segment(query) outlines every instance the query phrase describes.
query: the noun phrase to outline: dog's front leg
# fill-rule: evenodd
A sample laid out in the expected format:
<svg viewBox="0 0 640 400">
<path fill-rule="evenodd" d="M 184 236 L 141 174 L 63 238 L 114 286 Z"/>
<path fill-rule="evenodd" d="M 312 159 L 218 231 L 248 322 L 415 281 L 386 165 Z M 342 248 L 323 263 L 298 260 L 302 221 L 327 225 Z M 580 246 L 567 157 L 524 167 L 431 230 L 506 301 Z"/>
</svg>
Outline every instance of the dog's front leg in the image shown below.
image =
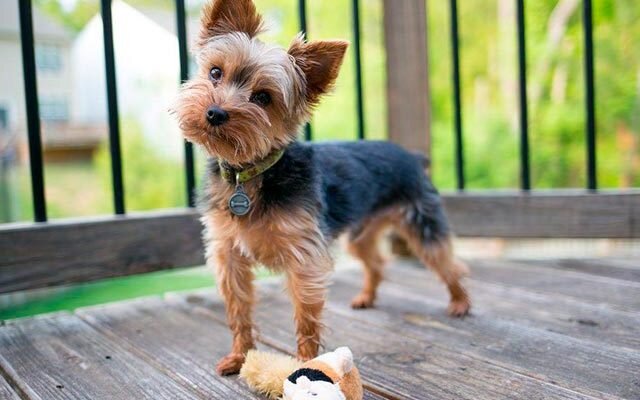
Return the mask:
<svg viewBox="0 0 640 400">
<path fill-rule="evenodd" d="M 328 274 L 326 266 L 320 267 L 316 264 L 291 268 L 287 273 L 287 282 L 289 292 L 293 301 L 297 340 L 297 354 L 298 358 L 305 361 L 317 357 L 319 349 L 321 332 L 323 328 L 321 317 L 327 292 Z"/>
<path fill-rule="evenodd" d="M 219 361 L 216 368 L 217 373 L 221 375 L 229 375 L 238 373 L 244 362 L 247 351 L 254 348 L 252 314 L 254 303 L 254 296 L 252 263 L 232 247 L 231 243 L 221 244 L 215 254 L 217 283 L 225 302 L 227 321 L 233 335 L 233 343 L 231 352 Z"/>
</svg>

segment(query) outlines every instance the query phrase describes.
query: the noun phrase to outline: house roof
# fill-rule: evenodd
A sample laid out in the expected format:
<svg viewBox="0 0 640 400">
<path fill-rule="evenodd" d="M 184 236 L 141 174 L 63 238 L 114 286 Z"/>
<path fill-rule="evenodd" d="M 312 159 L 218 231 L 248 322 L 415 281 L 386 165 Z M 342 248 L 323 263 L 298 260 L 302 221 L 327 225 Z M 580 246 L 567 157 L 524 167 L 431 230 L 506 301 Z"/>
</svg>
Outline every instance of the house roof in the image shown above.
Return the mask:
<svg viewBox="0 0 640 400">
<path fill-rule="evenodd" d="M 71 34 L 64 26 L 40 11 L 37 7 L 33 7 L 33 18 L 34 34 L 37 40 L 51 39 L 70 42 L 72 38 Z M 19 36 L 20 32 L 18 1 L 23 0 L 2 0 L 0 3 L 0 34 L 4 35 Z"/>
</svg>

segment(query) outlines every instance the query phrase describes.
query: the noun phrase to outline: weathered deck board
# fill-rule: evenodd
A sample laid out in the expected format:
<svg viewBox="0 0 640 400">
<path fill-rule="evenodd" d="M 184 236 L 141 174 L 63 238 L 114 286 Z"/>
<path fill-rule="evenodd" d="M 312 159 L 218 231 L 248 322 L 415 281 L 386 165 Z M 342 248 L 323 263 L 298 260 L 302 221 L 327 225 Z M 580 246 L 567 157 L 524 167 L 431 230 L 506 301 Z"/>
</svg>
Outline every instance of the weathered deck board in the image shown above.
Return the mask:
<svg viewBox="0 0 640 400">
<path fill-rule="evenodd" d="M 358 354 L 360 368 L 368 384 L 382 389 L 392 396 L 411 399 L 440 399 L 444 398 L 467 399 L 525 398 L 530 399 L 583 399 L 589 397 L 540 381 L 534 377 L 526 376 L 462 353 L 456 350 L 450 350 L 420 338 L 408 336 L 397 326 L 383 326 L 362 322 L 362 320 L 341 314 L 329 307 L 325 313 L 325 319 L 329 327 L 325 340 L 329 348 L 346 343 Z M 260 323 L 266 326 L 285 317 L 280 307 L 270 307 L 271 312 L 259 316 Z M 281 331 L 267 335 L 270 340 L 278 340 L 281 345 L 292 345 L 290 329 L 285 332 Z"/>
<path fill-rule="evenodd" d="M 509 286 L 525 288 L 543 294 L 565 296 L 588 303 L 601 305 L 624 311 L 640 311 L 640 283 L 598 276 L 586 273 L 562 270 L 554 270 L 534 265 L 524 265 L 513 262 L 497 261 L 478 261 L 473 262 L 473 279 L 478 281 L 504 284 Z"/>
<path fill-rule="evenodd" d="M 635 384 L 625 376 L 629 368 L 640 370 L 640 353 L 602 344 L 583 341 L 567 336 L 502 320 L 479 309 L 470 317 L 463 320 L 449 318 L 444 313 L 445 301 L 434 301 L 427 295 L 406 291 L 406 285 L 388 284 L 381 288 L 377 309 L 364 313 L 344 306 L 348 298 L 343 297 L 337 306 L 330 306 L 350 318 L 356 318 L 390 329 L 394 327 L 397 332 L 487 361 L 505 368 L 580 392 L 598 397 L 609 393 L 625 398 L 635 390 Z M 353 292 L 359 285 L 338 283 L 336 289 L 339 294 Z"/>
<path fill-rule="evenodd" d="M 629 281 L 640 282 L 640 259 L 633 261 L 629 260 L 607 259 L 586 259 L 582 260 L 572 259 L 562 259 L 558 260 L 552 260 L 538 261 L 524 260 L 518 262 L 551 268 L 557 270 L 569 270 L 591 274 L 606 277 Z"/>
<path fill-rule="evenodd" d="M 7 400 L 19 400 L 20 398 L 10 386 L 8 382 L 3 378 L 0 375 L 0 399 Z"/>
<path fill-rule="evenodd" d="M 328 348 L 348 344 L 358 357 L 357 363 L 368 386 L 377 388 L 389 396 L 408 399 L 441 398 L 472 399 L 517 398 L 542 399 L 546 398 L 573 399 L 590 397 L 503 368 L 456 351 L 451 351 L 427 341 L 406 335 L 399 327 L 383 327 L 362 322 L 357 318 L 347 317 L 328 308 L 324 316 L 329 327 L 326 342 Z M 262 288 L 261 303 L 257 310 L 257 319 L 264 342 L 293 353 L 295 342 L 291 320 L 291 311 L 288 302 L 280 296 L 278 288 Z M 194 305 L 206 306 L 213 314 L 222 316 L 223 304 L 210 292 L 187 296 L 185 301 Z"/>
<path fill-rule="evenodd" d="M 640 313 L 616 310 L 587 303 L 564 296 L 541 294 L 522 288 L 502 285 L 497 283 L 481 282 L 471 279 L 466 284 L 472 294 L 474 303 L 473 313 L 480 311 L 488 314 L 492 317 L 574 337 L 636 350 L 640 350 L 640 338 L 638 331 L 640 324 Z M 413 263 L 398 263 L 386 271 L 387 280 L 383 284 L 383 288 L 393 282 L 418 290 L 443 309 L 447 302 L 447 293 L 445 288 L 432 273 L 425 275 L 423 267 Z M 340 276 L 358 285 L 362 277 L 360 271 L 353 271 Z"/>
<path fill-rule="evenodd" d="M 163 373 L 153 368 L 103 336 L 74 315 L 64 314 L 18 321 L 2 327 L 0 331 L 0 366 L 6 373 L 30 399 L 90 399 L 193 399 L 193 394 L 166 377 Z"/>
<path fill-rule="evenodd" d="M 619 271 L 634 270 L 634 262 L 617 261 L 613 272 L 606 270 L 606 261 L 582 263 L 564 260 L 539 263 L 472 261 L 473 277 L 467 281 L 475 304 L 472 316 L 460 321 L 445 316 L 446 291 L 427 270 L 399 261 L 388 270 L 388 281 L 382 285 L 377 307 L 371 310 L 350 310 L 349 300 L 360 289 L 361 271 L 350 269 L 337 272 L 325 314 L 328 331 L 325 338 L 328 349 L 346 344 L 353 349 L 367 388 L 365 400 L 402 399 L 601 399 L 640 398 L 640 308 L 633 297 L 639 282 Z M 0 399 L 257 399 L 239 379 L 216 377 L 213 364 L 230 349 L 230 334 L 225 326 L 224 305 L 213 289 L 129 301 L 81 309 L 72 314 L 56 314 L 9 322 L 0 328 Z M 293 353 L 295 344 L 290 300 L 281 292 L 281 282 L 274 278 L 259 284 L 260 299 L 256 313 L 262 349 Z M 600 292 L 580 294 L 579 290 L 593 290 L 597 287 Z"/>
<path fill-rule="evenodd" d="M 116 340 L 148 362 L 156 366 L 195 390 L 205 398 L 249 398 L 256 399 L 259 397 L 248 395 L 247 387 L 236 379 L 220 378 L 215 372 L 215 361 L 227 354 L 231 344 L 231 337 L 227 328 L 196 309 L 181 311 L 158 298 L 150 298 L 137 301 L 78 310 L 77 314 L 97 330 L 109 337 Z"/>
<path fill-rule="evenodd" d="M 217 360 L 227 354 L 231 344 L 230 333 L 219 319 L 212 318 L 211 314 L 198 307 L 184 307 L 174 302 L 167 302 L 155 298 L 117 304 L 82 309 L 75 312 L 83 319 L 102 333 L 116 340 L 125 342 L 124 346 L 130 348 L 148 362 L 156 365 L 177 380 L 182 380 L 206 398 L 235 399 L 239 398 L 256 399 L 261 398 L 251 394 L 246 385 L 236 378 L 224 378 L 217 375 L 214 367 Z M 366 399 L 377 400 L 382 399 L 368 392 Z M 275 351 L 262 346 L 262 350 Z"/>
<path fill-rule="evenodd" d="M 230 334 L 226 328 L 220 333 L 220 325 L 225 325 L 224 307 L 221 300 L 214 291 L 206 291 L 206 298 L 201 298 L 198 296 L 192 295 L 168 294 L 165 309 L 169 309 L 173 312 L 178 312 L 178 310 L 192 318 L 209 321 L 205 325 L 217 325 L 216 334 L 228 337 L 226 345 L 215 349 L 215 351 L 206 351 L 211 345 L 204 344 L 200 346 L 188 344 L 187 347 L 194 347 L 194 349 L 187 349 L 187 351 L 200 352 L 200 359 L 195 363 L 210 366 L 210 371 L 213 372 L 213 363 L 226 354 L 230 347 Z M 201 334 L 204 342 L 211 342 L 211 338 L 208 337 L 213 330 L 209 329 L 199 330 L 193 334 Z M 378 400 L 384 398 L 370 392 L 365 392 L 365 400 Z M 213 313 L 211 308 L 202 307 L 202 305 L 211 301 L 210 299 L 215 299 L 217 305 Z M 265 350 L 279 352 L 281 349 L 272 348 L 259 342 L 259 347 Z M 192 338 L 186 337 L 182 340 L 187 341 Z M 218 379 L 228 380 L 231 378 L 215 378 Z M 169 342 L 170 350 L 174 347 Z M 186 350 L 175 350 L 179 353 Z M 246 387 L 242 383 L 241 387 Z"/>
</svg>

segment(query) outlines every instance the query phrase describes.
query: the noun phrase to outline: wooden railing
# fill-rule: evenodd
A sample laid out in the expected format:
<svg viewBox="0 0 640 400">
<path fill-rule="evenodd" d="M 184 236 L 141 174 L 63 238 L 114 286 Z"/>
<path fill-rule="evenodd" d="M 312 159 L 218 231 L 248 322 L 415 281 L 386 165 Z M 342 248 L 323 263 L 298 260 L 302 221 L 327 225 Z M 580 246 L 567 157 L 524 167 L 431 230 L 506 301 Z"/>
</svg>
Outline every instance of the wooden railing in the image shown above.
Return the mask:
<svg viewBox="0 0 640 400">
<path fill-rule="evenodd" d="M 199 222 L 193 206 L 194 178 L 193 149 L 185 143 L 187 208 L 173 211 L 128 214 L 125 207 L 120 158 L 116 79 L 110 10 L 111 0 L 102 0 L 109 113 L 114 202 L 114 217 L 48 222 L 46 213 L 31 8 L 31 0 L 19 0 L 30 155 L 35 223 L 0 225 L 0 293 L 17 291 L 202 264 L 203 260 Z M 539 238 L 640 238 L 640 191 L 614 192 L 597 191 L 596 172 L 593 57 L 591 15 L 591 0 L 584 0 L 586 49 L 585 54 L 587 123 L 586 128 L 588 186 L 582 191 L 532 191 L 529 179 L 525 49 L 523 1 L 517 0 L 519 57 L 521 142 L 521 190 L 513 192 L 489 192 L 475 193 L 465 191 L 462 136 L 456 0 L 450 0 L 452 21 L 452 44 L 455 109 L 456 164 L 459 192 L 444 196 L 445 204 L 457 236 Z M 387 84 L 390 139 L 412 149 L 429 153 L 429 89 L 426 45 L 425 0 L 384 0 L 385 37 L 389 75 Z M 184 0 L 176 0 L 178 34 L 180 49 L 181 81 L 188 79 Z M 361 58 L 356 54 L 356 82 L 358 137 L 365 140 L 362 91 Z M 352 0 L 355 50 L 359 53 L 360 30 L 358 0 Z M 306 0 L 299 0 L 301 28 L 306 31 Z M 307 126 L 304 137 L 312 139 L 312 128 Z"/>
<path fill-rule="evenodd" d="M 29 224 L 10 224 L 0 227 L 0 293 L 73 283 L 180 267 L 202 265 L 204 261 L 200 237 L 201 227 L 194 209 L 144 213 L 112 217 Z M 495 194 L 490 193 L 444 195 L 446 207 L 457 235 L 463 237 L 559 238 L 640 238 L 640 193 L 601 193 L 597 194 L 569 193 L 528 194 L 512 193 Z"/>
</svg>

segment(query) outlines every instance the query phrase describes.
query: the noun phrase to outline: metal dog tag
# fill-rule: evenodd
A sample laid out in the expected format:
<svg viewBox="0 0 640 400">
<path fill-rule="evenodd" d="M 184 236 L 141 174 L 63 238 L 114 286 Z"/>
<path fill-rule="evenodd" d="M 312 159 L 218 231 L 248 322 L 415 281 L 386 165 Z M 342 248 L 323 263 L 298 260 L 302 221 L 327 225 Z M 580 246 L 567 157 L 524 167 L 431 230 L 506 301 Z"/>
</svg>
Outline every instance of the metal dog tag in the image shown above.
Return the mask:
<svg viewBox="0 0 640 400">
<path fill-rule="evenodd" d="M 230 210 L 234 215 L 239 216 L 244 216 L 249 212 L 251 207 L 251 203 L 250 199 L 246 194 L 242 185 L 243 184 L 238 184 L 235 189 L 234 194 L 230 197 L 228 205 Z"/>
</svg>

